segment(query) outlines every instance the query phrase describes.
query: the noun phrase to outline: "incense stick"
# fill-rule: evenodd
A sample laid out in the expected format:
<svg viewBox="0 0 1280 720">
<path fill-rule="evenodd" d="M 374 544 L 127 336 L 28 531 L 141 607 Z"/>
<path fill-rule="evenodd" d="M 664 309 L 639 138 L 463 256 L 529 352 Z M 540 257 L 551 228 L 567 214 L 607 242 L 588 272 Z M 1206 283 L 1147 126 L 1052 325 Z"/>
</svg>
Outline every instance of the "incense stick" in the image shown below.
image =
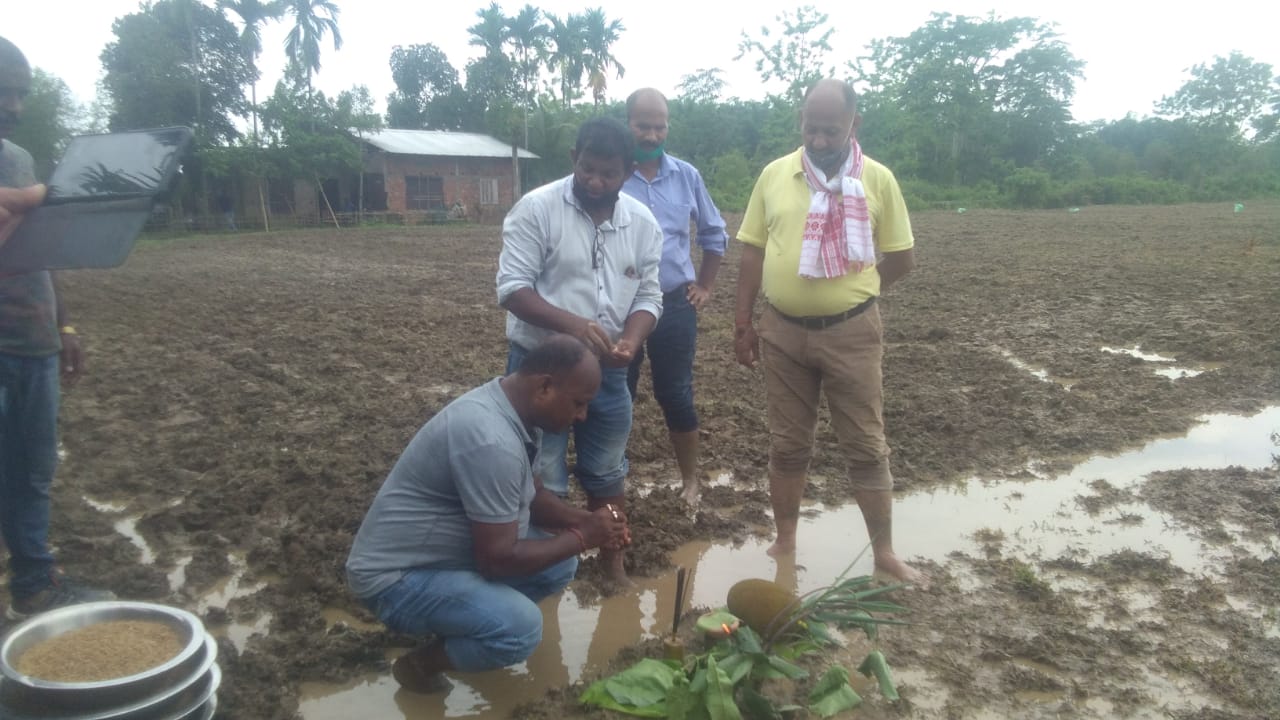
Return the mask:
<svg viewBox="0 0 1280 720">
<path fill-rule="evenodd" d="M 676 637 L 678 633 L 678 627 L 680 622 L 684 601 L 684 595 L 686 588 L 686 568 L 682 567 L 678 567 L 675 597 L 675 603 L 672 628 L 672 638 Z"/>
</svg>

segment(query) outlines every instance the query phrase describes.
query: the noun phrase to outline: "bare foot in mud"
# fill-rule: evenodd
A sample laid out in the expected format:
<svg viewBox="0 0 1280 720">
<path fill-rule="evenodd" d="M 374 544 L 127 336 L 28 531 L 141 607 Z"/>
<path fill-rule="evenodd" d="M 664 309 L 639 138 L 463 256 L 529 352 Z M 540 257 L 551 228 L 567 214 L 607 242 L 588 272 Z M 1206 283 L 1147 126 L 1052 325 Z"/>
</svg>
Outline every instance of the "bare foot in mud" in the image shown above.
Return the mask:
<svg viewBox="0 0 1280 720">
<path fill-rule="evenodd" d="M 426 647 L 420 647 L 401 656 L 392 665 L 392 675 L 403 689 L 417 694 L 430 694 L 446 692 L 454 687 L 443 672 L 429 670 L 429 663 L 424 658 Z"/>
<path fill-rule="evenodd" d="M 883 559 L 877 559 L 875 564 L 874 575 L 895 582 L 906 583 L 916 588 L 925 589 L 929 586 L 928 578 L 925 574 L 913 568 L 901 560 L 895 555 L 890 555 Z"/>
<path fill-rule="evenodd" d="M 796 543 L 794 539 L 785 542 L 781 539 L 776 539 L 775 541 L 766 552 L 771 557 L 791 556 L 795 554 L 796 548 Z"/>
<path fill-rule="evenodd" d="M 680 499 L 692 508 L 696 508 L 700 500 L 700 487 L 696 484 L 690 486 L 686 486 L 681 490 Z"/>
<path fill-rule="evenodd" d="M 617 590 L 626 590 L 637 586 L 626 574 L 624 564 L 624 556 L 621 550 L 602 550 L 600 559 L 604 570 L 606 580 Z"/>
</svg>

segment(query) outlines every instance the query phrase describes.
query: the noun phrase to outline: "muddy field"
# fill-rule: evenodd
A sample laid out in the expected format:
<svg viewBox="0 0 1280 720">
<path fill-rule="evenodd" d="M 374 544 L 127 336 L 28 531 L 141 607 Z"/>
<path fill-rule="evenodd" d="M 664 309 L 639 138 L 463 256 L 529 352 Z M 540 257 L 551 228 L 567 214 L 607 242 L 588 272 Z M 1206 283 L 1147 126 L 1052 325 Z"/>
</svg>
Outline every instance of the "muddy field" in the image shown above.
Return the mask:
<svg viewBox="0 0 1280 720">
<path fill-rule="evenodd" d="M 357 622 L 331 623 L 325 613 L 370 620 L 344 588 L 342 564 L 367 505 L 402 448 L 419 426 L 457 394 L 500 373 L 506 360 L 502 313 L 495 305 L 493 282 L 500 237 L 495 227 L 436 226 L 145 241 L 120 270 L 66 274 L 64 294 L 89 351 L 89 375 L 64 397 L 62 434 L 66 455 L 55 487 L 53 539 L 66 570 L 132 599 L 169 602 L 201 612 L 211 628 L 238 623 L 263 631 L 244 642 L 220 641 L 225 678 L 218 717 L 273 720 L 296 717 L 300 682 L 334 682 L 387 668 L 387 650 L 411 643 Z M 1249 414 L 1280 403 L 1280 205 L 1255 203 L 1236 215 L 1229 204 L 1046 212 L 919 213 L 914 216 L 919 269 L 884 300 L 886 412 L 898 489 L 904 495 L 981 478 L 1015 478 L 1067 468 L 1086 457 L 1185 432 L 1205 413 Z M 883 647 L 901 680 L 903 701 L 891 706 L 872 694 L 858 717 L 1164 717 L 1161 695 L 1143 683 L 1144 667 L 1154 658 L 1204 702 L 1176 717 L 1280 718 L 1279 556 L 1242 552 L 1216 576 L 1191 573 L 1139 547 L 1100 558 L 1026 558 L 997 531 L 956 540 L 945 562 L 925 562 L 934 583 L 899 598 L 913 609 L 912 626 L 885 633 Z M 633 575 L 669 573 L 671 551 L 692 540 L 742 541 L 768 528 L 762 378 L 732 361 L 731 329 L 737 253 L 734 247 L 700 331 L 697 387 L 706 470 L 732 474 L 732 485 L 709 492 L 696 516 L 683 513 L 673 491 L 633 498 Z M 1081 506 L 1094 513 L 1139 496 L 1231 553 L 1238 532 L 1254 533 L 1266 548 L 1280 529 L 1280 480 L 1271 469 L 1158 472 L 1131 489 L 1095 482 Z M 629 450 L 637 476 L 651 483 L 676 477 L 656 403 L 642 397 Z M 821 429 L 810 497 L 831 506 L 849 499 L 828 427 Z M 1171 382 L 1138 358 L 1099 349 L 1137 347 L 1213 371 Z M 520 710 L 520 717 L 575 717 L 577 685 Z M 581 599 L 605 593 L 588 561 L 574 590 Z M 261 588 L 227 603 L 213 601 L 240 566 L 239 585 Z M 912 518 L 899 516 L 896 533 L 912 534 Z M 925 677 L 931 690 L 914 692 L 912 679 Z M 1060 580 L 1086 577 L 1086 592 Z"/>
</svg>

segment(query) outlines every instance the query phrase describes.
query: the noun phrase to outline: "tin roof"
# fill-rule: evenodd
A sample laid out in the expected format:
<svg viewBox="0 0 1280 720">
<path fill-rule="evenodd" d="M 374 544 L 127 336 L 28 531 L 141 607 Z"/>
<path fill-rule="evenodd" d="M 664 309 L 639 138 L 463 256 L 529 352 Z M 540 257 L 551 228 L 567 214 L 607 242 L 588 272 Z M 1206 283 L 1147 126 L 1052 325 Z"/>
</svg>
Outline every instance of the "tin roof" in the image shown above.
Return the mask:
<svg viewBox="0 0 1280 720">
<path fill-rule="evenodd" d="M 511 157 L 511 146 L 491 136 L 483 134 L 447 131 L 384 129 L 362 136 L 362 139 L 377 148 L 391 154 L 430 156 L 465 157 Z M 518 156 L 523 159 L 539 159 L 538 155 L 521 148 Z"/>
</svg>

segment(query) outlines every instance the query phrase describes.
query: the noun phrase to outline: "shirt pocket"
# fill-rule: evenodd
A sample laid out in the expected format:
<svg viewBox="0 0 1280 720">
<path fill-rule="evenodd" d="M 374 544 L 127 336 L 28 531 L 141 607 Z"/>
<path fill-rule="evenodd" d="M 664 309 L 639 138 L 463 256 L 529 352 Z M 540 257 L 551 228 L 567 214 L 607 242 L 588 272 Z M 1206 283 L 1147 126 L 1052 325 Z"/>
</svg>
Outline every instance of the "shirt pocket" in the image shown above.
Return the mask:
<svg viewBox="0 0 1280 720">
<path fill-rule="evenodd" d="M 630 277 L 625 274 L 620 274 L 614 284 L 613 298 L 615 305 L 619 307 L 621 316 L 624 320 L 639 291 L 641 280 L 638 274 L 640 269 L 636 268 L 632 272 L 636 273 L 635 277 Z"/>
<path fill-rule="evenodd" d="M 672 203 L 669 214 L 664 212 L 660 221 L 664 235 L 689 236 L 691 225 L 697 207 L 688 203 Z"/>
</svg>

